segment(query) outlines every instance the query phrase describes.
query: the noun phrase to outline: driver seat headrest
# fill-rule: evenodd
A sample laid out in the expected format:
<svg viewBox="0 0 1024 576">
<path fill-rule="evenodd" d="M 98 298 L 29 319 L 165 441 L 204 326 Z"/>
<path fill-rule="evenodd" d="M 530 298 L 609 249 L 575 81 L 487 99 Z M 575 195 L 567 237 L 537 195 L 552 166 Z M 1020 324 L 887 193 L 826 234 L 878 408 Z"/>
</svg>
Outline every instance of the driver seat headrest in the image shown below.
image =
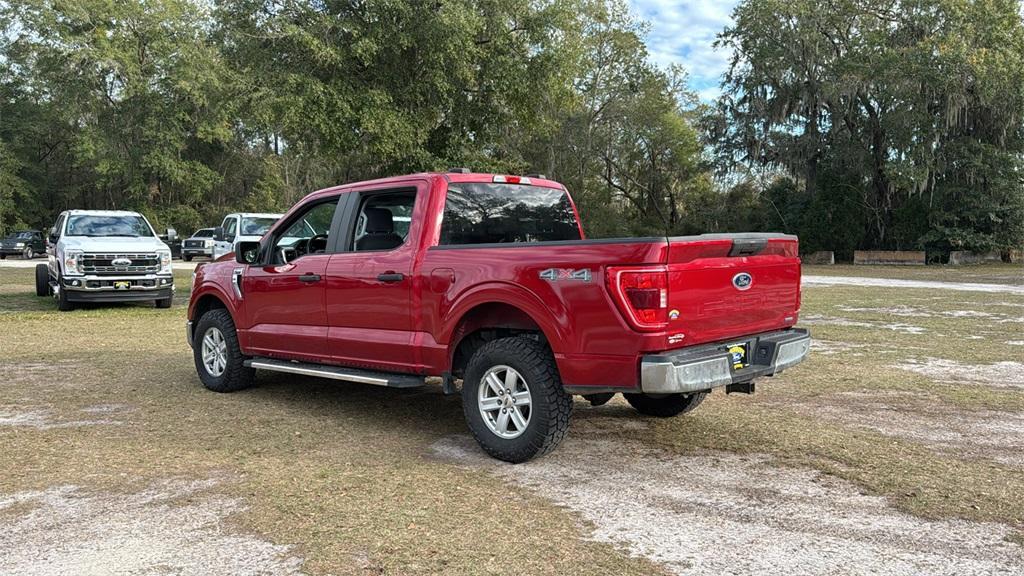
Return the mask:
<svg viewBox="0 0 1024 576">
<path fill-rule="evenodd" d="M 364 213 L 366 218 L 365 231 L 366 234 L 387 234 L 394 232 L 394 224 L 392 212 L 386 209 L 377 207 L 369 207 L 364 209 Z"/>
</svg>

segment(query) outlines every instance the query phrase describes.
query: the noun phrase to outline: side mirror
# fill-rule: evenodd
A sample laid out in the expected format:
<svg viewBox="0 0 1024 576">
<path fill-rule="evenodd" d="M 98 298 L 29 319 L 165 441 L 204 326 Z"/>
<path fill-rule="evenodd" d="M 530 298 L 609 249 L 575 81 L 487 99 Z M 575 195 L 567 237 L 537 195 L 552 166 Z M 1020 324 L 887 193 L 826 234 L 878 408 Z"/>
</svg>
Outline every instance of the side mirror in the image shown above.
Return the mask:
<svg viewBox="0 0 1024 576">
<path fill-rule="evenodd" d="M 238 243 L 235 247 L 235 261 L 242 264 L 252 264 L 256 262 L 259 256 L 260 245 L 259 242 L 253 241 L 244 241 Z"/>
<path fill-rule="evenodd" d="M 51 244 L 56 244 L 59 238 L 58 237 L 57 231 L 55 227 L 51 229 L 49 233 L 48 238 L 48 239 Z"/>
<path fill-rule="evenodd" d="M 177 238 L 177 234 L 175 229 L 171 228 L 167 228 L 166 233 L 166 237 L 168 242 L 174 242 Z"/>
<path fill-rule="evenodd" d="M 223 227 L 214 227 L 213 237 L 215 241 L 224 241 L 224 231 Z"/>
</svg>

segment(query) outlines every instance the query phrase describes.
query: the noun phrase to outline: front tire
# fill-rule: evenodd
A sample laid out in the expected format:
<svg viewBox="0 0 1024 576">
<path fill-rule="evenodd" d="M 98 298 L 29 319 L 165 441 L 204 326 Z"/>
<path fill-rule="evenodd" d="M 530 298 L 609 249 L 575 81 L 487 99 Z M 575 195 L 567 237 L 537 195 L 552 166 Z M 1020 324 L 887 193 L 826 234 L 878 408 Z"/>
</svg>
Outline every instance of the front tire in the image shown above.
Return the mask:
<svg viewBox="0 0 1024 576">
<path fill-rule="evenodd" d="M 64 312 L 75 310 L 75 304 L 68 299 L 68 292 L 63 283 L 58 277 L 57 286 L 57 292 L 58 310 Z"/>
<path fill-rule="evenodd" d="M 476 440 L 487 454 L 495 458 L 512 463 L 520 463 L 542 455 L 554 449 L 566 436 L 573 404 L 572 397 L 564 391 L 553 357 L 548 347 L 535 340 L 523 337 L 509 337 L 489 342 L 476 351 L 468 363 L 462 389 L 464 414 L 468 425 Z"/>
<path fill-rule="evenodd" d="M 628 403 L 639 412 L 646 415 L 665 418 L 672 417 L 690 412 L 697 408 L 708 394 L 705 392 L 686 395 L 682 394 L 672 394 L 653 396 L 645 394 L 630 393 L 624 395 Z"/>
<path fill-rule="evenodd" d="M 254 380 L 255 370 L 244 365 L 245 358 L 239 348 L 236 330 L 230 314 L 226 309 L 215 309 L 205 313 L 199 320 L 196 326 L 193 344 L 194 360 L 197 372 L 202 383 L 209 390 L 223 393 L 236 391 L 250 387 Z"/>
<path fill-rule="evenodd" d="M 30 248 L 26 248 L 23 254 L 23 258 L 27 260 L 32 260 L 35 256 L 35 254 L 32 248 L 28 247 Z"/>
<path fill-rule="evenodd" d="M 155 302 L 156 308 L 161 309 L 167 309 L 172 307 L 173 301 L 173 296 L 170 297 L 156 300 Z"/>
<path fill-rule="evenodd" d="M 190 255 L 185 255 L 187 256 L 182 256 L 182 259 L 186 262 L 191 262 L 193 257 Z"/>
<path fill-rule="evenodd" d="M 49 280 L 49 272 L 47 264 L 38 264 L 35 268 L 35 279 L 36 295 L 40 297 L 44 297 L 52 295 Z"/>
</svg>

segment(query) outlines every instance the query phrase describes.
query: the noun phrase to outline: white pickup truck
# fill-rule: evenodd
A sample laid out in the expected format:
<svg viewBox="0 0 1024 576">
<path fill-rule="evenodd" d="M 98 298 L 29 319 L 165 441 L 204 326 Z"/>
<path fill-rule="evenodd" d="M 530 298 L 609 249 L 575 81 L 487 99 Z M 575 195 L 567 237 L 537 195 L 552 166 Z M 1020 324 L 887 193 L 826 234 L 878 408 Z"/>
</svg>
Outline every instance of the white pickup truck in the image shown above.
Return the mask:
<svg viewBox="0 0 1024 576">
<path fill-rule="evenodd" d="M 36 266 L 36 292 L 38 296 L 55 296 L 61 311 L 73 310 L 76 303 L 90 302 L 155 301 L 157 308 L 168 308 L 172 305 L 174 289 L 170 249 L 157 235 L 148 220 L 138 212 L 121 211 L 69 210 L 61 213 L 49 234 L 48 263 Z M 168 231 L 171 241 L 174 232 Z"/>
<path fill-rule="evenodd" d="M 215 229 L 214 236 L 215 241 L 212 256 L 215 260 L 226 254 L 234 252 L 236 245 L 240 242 L 258 242 L 274 223 L 281 218 L 283 214 L 265 213 L 234 213 L 226 215 L 220 227 Z"/>
</svg>

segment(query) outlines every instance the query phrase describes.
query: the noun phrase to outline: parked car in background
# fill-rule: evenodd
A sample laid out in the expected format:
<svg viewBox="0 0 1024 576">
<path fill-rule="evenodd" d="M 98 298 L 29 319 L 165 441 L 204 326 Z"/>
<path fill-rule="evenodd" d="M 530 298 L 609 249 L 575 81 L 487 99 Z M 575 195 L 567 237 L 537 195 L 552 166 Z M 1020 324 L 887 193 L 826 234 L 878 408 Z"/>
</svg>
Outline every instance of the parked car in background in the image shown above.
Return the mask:
<svg viewBox="0 0 1024 576">
<path fill-rule="evenodd" d="M 172 304 L 174 289 L 171 250 L 157 235 L 145 217 L 136 212 L 71 210 L 60 213 L 48 239 L 52 246 L 48 263 L 36 266 L 36 292 L 38 296 L 55 295 L 60 311 L 72 310 L 77 302 L 95 302 L 155 301 L 158 308 L 169 308 Z M 175 236 L 171 230 L 167 236 Z"/>
<path fill-rule="evenodd" d="M 212 391 L 227 392 L 251 386 L 256 369 L 402 388 L 423 385 L 426 376 L 442 376 L 444 393 L 456 393 L 460 379 L 464 416 L 473 435 L 487 453 L 505 461 L 521 462 L 551 450 L 566 436 L 575 393 L 598 405 L 621 393 L 640 414 L 671 417 L 694 410 L 712 389 L 753 394 L 756 379 L 775 375 L 801 362 L 809 351 L 809 333 L 799 327 L 801 265 L 796 236 L 758 233 L 586 240 L 569 193 L 561 184 L 539 177 L 460 173 L 412 175 L 340 186 L 309 194 L 259 240 L 238 242 L 235 257 L 197 267 L 188 313 L 187 335 L 200 381 Z"/>
<path fill-rule="evenodd" d="M 18 255 L 26 259 L 31 259 L 38 255 L 42 255 L 46 253 L 46 243 L 42 232 L 38 230 L 22 230 L 9 235 L 0 242 L 0 259 L 4 259 L 9 255 Z"/>
<path fill-rule="evenodd" d="M 164 234 L 158 234 L 158 238 L 168 246 L 171 251 L 172 259 L 178 258 L 182 258 L 182 240 L 173 228 L 167 228 Z"/>
<path fill-rule="evenodd" d="M 203 228 L 196 231 L 191 237 L 184 240 L 182 244 L 181 256 L 184 261 L 188 262 L 197 257 L 207 257 L 212 258 L 214 253 L 215 237 L 215 228 Z"/>
<path fill-rule="evenodd" d="M 244 241 L 257 241 L 281 218 L 282 214 L 266 213 L 233 213 L 226 215 L 220 227 L 215 230 L 215 241 L 213 255 L 214 259 L 234 251 L 237 244 Z"/>
</svg>

